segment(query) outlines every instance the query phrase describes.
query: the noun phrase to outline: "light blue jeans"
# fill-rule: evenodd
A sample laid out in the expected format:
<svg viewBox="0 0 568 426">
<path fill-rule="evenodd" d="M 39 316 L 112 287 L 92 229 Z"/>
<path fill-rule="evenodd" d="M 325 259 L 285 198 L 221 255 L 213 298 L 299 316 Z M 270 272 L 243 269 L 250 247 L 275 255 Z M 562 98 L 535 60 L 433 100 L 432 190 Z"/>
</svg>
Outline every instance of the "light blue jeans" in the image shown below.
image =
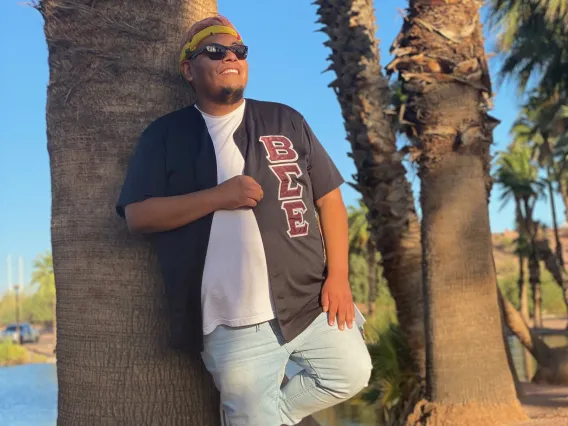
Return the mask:
<svg viewBox="0 0 568 426">
<path fill-rule="evenodd" d="M 370 357 L 360 332 L 355 323 L 352 329 L 338 330 L 336 321 L 333 327 L 327 324 L 327 314 L 322 313 L 307 329 L 291 342 L 286 345 L 276 319 L 257 325 L 234 328 L 219 325 L 211 334 L 204 336 L 204 351 L 202 355 L 206 368 L 212 375 L 221 395 L 222 415 L 227 426 L 276 426 L 297 424 L 305 417 L 348 399 L 367 386 L 372 367 Z M 291 378 L 287 384 L 281 387 L 286 365 L 290 359 L 304 369 Z"/>
</svg>

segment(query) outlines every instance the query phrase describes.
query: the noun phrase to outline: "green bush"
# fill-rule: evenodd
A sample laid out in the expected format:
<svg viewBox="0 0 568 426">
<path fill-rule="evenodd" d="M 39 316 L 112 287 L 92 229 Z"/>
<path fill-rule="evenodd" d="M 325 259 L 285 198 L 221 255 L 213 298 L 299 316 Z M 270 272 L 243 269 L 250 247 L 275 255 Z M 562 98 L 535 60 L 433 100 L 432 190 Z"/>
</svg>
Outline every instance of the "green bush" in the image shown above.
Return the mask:
<svg viewBox="0 0 568 426">
<path fill-rule="evenodd" d="M 422 388 L 420 380 L 415 371 L 409 347 L 403 334 L 397 324 L 391 323 L 379 332 L 378 343 L 368 345 L 373 365 L 373 370 L 369 386 L 361 396 L 362 399 L 375 405 L 377 410 L 377 416 L 379 424 L 387 426 L 404 424 L 406 419 L 422 396 Z"/>
<path fill-rule="evenodd" d="M 561 288 L 554 280 L 551 274 L 541 264 L 541 281 L 542 309 L 544 314 L 559 315 L 565 315 L 566 311 Z M 517 309 L 520 309 L 518 283 L 518 273 L 502 274 L 498 278 L 498 283 L 503 293 Z M 529 293 L 529 309 L 532 316 L 534 306 L 532 298 L 532 290 L 529 283 L 528 287 Z"/>
<path fill-rule="evenodd" d="M 29 355 L 27 350 L 22 346 L 13 343 L 9 340 L 5 340 L 0 342 L 0 366 L 4 366 L 15 365 L 23 364 L 29 362 Z"/>
</svg>

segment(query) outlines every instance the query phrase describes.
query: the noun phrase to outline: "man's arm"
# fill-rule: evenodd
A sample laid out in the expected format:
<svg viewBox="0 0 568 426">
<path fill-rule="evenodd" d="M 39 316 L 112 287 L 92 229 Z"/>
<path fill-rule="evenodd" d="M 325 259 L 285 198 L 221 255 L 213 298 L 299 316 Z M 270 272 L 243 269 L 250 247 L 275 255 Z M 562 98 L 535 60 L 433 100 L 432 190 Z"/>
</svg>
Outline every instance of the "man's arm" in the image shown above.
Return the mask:
<svg viewBox="0 0 568 426">
<path fill-rule="evenodd" d="M 175 229 L 197 220 L 217 210 L 221 209 L 222 205 L 221 201 L 215 193 L 215 188 L 211 189 L 178 196 L 149 198 L 141 202 L 130 204 L 125 207 L 125 216 L 129 230 L 134 233 L 149 233 L 167 231 Z"/>
<path fill-rule="evenodd" d="M 164 138 L 165 129 L 159 121 L 151 124 L 142 134 L 131 158 L 116 209 L 119 215 L 126 218 L 128 227 L 131 232 L 149 233 L 173 230 L 199 219 L 217 210 L 245 207 L 254 207 L 262 197 L 262 188 L 249 176 L 237 176 L 213 188 L 179 196 L 167 196 L 166 152 Z"/>
<path fill-rule="evenodd" d="M 328 260 L 328 276 L 323 286 L 321 297 L 323 310 L 328 313 L 328 321 L 330 325 L 334 325 L 336 318 L 340 330 L 344 329 L 345 321 L 351 329 L 354 317 L 354 308 L 350 286 L 348 280 L 348 228 L 347 213 L 341 195 L 339 187 L 344 182 L 337 168 L 307 123 L 303 121 L 304 133 L 306 142 L 309 148 L 308 163 L 308 172 L 312 183 L 314 200 L 319 211 L 321 227 Z"/>
<path fill-rule="evenodd" d="M 336 316 L 339 329 L 343 331 L 345 322 L 350 329 L 354 319 L 354 306 L 348 278 L 349 273 L 348 258 L 348 218 L 339 187 L 316 201 L 317 208 L 318 208 L 328 263 L 328 275 L 322 290 L 322 303 L 324 312 L 328 312 L 328 323 L 333 326 Z"/>
<path fill-rule="evenodd" d="M 227 210 L 244 207 L 254 207 L 259 202 L 263 195 L 261 187 L 250 176 L 237 176 L 213 188 L 188 194 L 168 197 L 152 197 L 140 202 L 129 204 L 124 208 L 128 227 L 131 232 L 144 233 L 162 232 L 175 229 L 197 220 L 215 211 L 223 209 Z"/>
</svg>

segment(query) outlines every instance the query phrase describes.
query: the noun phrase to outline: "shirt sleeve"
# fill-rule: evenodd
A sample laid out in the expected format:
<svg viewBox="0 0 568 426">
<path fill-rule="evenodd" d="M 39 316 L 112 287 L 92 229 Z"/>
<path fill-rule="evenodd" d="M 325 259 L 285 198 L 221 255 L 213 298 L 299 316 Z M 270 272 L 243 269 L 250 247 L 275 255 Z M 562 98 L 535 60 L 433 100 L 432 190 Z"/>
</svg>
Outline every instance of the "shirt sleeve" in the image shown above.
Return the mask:
<svg viewBox="0 0 568 426">
<path fill-rule="evenodd" d="M 144 130 L 139 139 L 136 147 L 129 163 L 124 183 L 122 187 L 118 202 L 116 206 L 116 211 L 121 217 L 125 218 L 125 207 L 130 204 L 143 201 L 149 198 L 156 197 L 162 197 L 166 195 L 165 141 L 160 127 L 153 123 Z"/>
<path fill-rule="evenodd" d="M 314 199 L 316 201 L 342 185 L 344 180 L 336 166 L 305 120 L 304 119 L 303 126 L 304 135 L 307 141 L 309 154 L 307 167 L 309 176 L 312 184 Z"/>
</svg>

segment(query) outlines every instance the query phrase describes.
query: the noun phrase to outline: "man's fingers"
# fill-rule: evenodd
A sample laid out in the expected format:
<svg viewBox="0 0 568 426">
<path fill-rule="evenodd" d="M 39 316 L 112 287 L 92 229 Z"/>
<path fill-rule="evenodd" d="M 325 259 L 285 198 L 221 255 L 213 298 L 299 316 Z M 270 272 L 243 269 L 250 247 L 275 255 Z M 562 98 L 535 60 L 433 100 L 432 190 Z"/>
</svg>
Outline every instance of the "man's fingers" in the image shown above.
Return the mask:
<svg viewBox="0 0 568 426">
<path fill-rule="evenodd" d="M 323 312 L 328 312 L 329 308 L 329 297 L 328 293 L 324 291 L 323 293 L 322 291 L 321 303 L 322 301 L 322 308 Z"/>
<path fill-rule="evenodd" d="M 338 326 L 339 330 L 344 330 L 345 323 L 347 311 L 347 307 L 344 302 L 339 305 L 338 312 Z"/>
<path fill-rule="evenodd" d="M 251 207 L 256 207 L 258 201 L 253 198 L 248 197 L 246 202 L 246 206 Z"/>
<path fill-rule="evenodd" d="M 260 189 L 249 189 L 246 193 L 249 198 L 252 198 L 256 200 L 256 201 L 260 201 L 263 197 L 263 191 Z"/>
<path fill-rule="evenodd" d="M 353 326 L 354 316 L 354 305 L 353 303 L 349 303 L 348 306 L 346 318 L 347 325 L 350 330 Z"/>
<path fill-rule="evenodd" d="M 336 299 L 332 298 L 330 301 L 329 307 L 328 322 L 330 326 L 333 326 L 335 322 L 338 309 L 338 303 Z"/>
</svg>

